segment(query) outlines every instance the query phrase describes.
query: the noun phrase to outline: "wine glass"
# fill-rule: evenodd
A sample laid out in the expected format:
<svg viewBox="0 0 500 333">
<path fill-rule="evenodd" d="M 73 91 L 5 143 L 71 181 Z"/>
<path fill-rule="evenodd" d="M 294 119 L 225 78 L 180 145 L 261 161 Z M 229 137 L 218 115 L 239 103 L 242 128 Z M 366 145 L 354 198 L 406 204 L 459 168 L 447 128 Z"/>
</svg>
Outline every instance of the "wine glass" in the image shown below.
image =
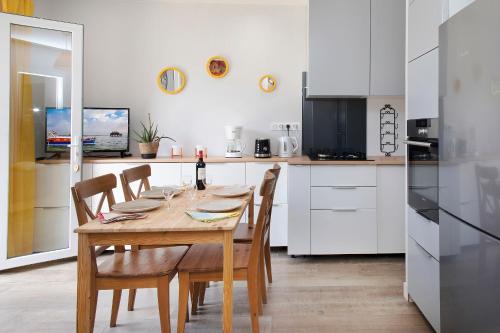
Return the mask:
<svg viewBox="0 0 500 333">
<path fill-rule="evenodd" d="M 204 180 L 204 183 L 206 187 L 210 187 L 208 186 L 212 185 L 212 180 L 211 176 L 209 176 L 207 175 Z"/>
<path fill-rule="evenodd" d="M 185 191 L 186 190 L 190 190 L 190 189 L 192 186 L 193 181 L 191 176 L 183 176 L 182 179 L 182 185 Z"/>
<path fill-rule="evenodd" d="M 167 205 L 167 209 L 171 209 L 171 201 L 175 194 L 175 188 L 171 187 L 165 187 L 162 189 L 162 193 L 166 201 Z"/>
</svg>

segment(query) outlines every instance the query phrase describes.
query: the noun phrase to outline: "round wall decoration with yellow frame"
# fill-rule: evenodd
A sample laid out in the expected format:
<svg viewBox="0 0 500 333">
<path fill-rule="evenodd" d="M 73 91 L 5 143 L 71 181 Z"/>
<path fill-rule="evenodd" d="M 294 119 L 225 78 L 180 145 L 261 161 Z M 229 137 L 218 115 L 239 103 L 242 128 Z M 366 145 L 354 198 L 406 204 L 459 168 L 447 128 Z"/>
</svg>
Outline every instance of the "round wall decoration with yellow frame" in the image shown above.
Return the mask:
<svg viewBox="0 0 500 333">
<path fill-rule="evenodd" d="M 186 83 L 186 79 L 184 73 L 179 69 L 175 67 L 167 67 L 162 69 L 158 75 L 157 80 L 158 87 L 164 92 L 168 94 L 177 94 L 181 92 L 184 88 Z"/>
<path fill-rule="evenodd" d="M 273 76 L 269 74 L 262 76 L 259 81 L 259 87 L 262 91 L 266 93 L 270 93 L 274 91 L 276 89 L 277 85 L 277 81 L 274 76 Z"/>
<path fill-rule="evenodd" d="M 206 68 L 207 72 L 211 77 L 216 78 L 221 78 L 227 75 L 229 71 L 229 63 L 227 59 L 221 56 L 215 56 L 210 58 L 209 58 L 206 63 Z"/>
</svg>

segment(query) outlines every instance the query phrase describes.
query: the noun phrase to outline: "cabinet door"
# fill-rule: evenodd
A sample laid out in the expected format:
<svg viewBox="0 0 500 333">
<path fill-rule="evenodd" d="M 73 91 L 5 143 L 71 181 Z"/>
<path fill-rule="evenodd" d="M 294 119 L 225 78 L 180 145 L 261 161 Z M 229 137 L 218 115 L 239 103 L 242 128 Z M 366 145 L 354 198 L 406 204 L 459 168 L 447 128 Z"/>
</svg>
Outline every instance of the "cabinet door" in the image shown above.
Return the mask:
<svg viewBox="0 0 500 333">
<path fill-rule="evenodd" d="M 214 185 L 226 185 L 245 184 L 245 163 L 206 163 L 206 173 L 207 177 L 211 177 Z M 191 175 L 194 180 L 196 173 L 196 168 L 195 163 L 182 163 L 182 176 Z"/>
<path fill-rule="evenodd" d="M 473 0 L 449 0 L 449 16 L 450 18 L 461 10 L 463 9 L 475 1 Z"/>
<path fill-rule="evenodd" d="M 179 185 L 181 182 L 181 163 L 150 163 L 152 176 L 151 174 L 150 181 L 151 186 L 175 185 Z"/>
<path fill-rule="evenodd" d="M 408 119 L 431 118 L 435 118 L 439 116 L 438 104 L 439 84 L 439 53 L 437 48 L 431 52 L 413 61 L 408 64 L 408 108 L 407 113 Z"/>
<path fill-rule="evenodd" d="M 438 333 L 440 330 L 440 289 L 439 262 L 427 252 L 412 238 L 408 236 L 407 270 L 408 268 L 408 291 L 411 297 L 429 322 Z"/>
<path fill-rule="evenodd" d="M 288 170 L 288 251 L 288 255 L 305 255 L 310 254 L 310 166 L 304 165 L 289 165 Z"/>
<path fill-rule="evenodd" d="M 405 166 L 377 166 L 377 215 L 378 253 L 405 253 L 405 194 L 406 190 L 405 183 Z"/>
<path fill-rule="evenodd" d="M 408 10 L 408 61 L 411 61 L 420 56 L 430 51 L 438 46 L 438 29 L 443 20 L 443 4 L 446 0 L 414 0 L 409 1 Z"/>
<path fill-rule="evenodd" d="M 262 163 L 259 162 L 255 163 L 246 163 L 246 184 L 256 186 L 257 192 L 261 184 L 266 170 L 271 169 L 274 163 Z M 274 199 L 274 204 L 283 204 L 287 203 L 287 175 L 288 163 L 279 163 L 281 167 L 280 175 L 277 183 L 276 188 Z M 260 203 L 262 199 L 258 194 L 255 198 L 255 203 Z"/>
<path fill-rule="evenodd" d="M 271 247 L 283 247 L 287 246 L 288 232 L 288 205 L 284 204 L 273 204 L 271 220 L 270 235 L 270 243 Z M 256 216 L 257 216 L 261 206 L 257 203 L 254 208 Z"/>
<path fill-rule="evenodd" d="M 35 207 L 68 207 L 70 202 L 69 164 L 46 164 L 36 163 L 36 178 Z"/>
<path fill-rule="evenodd" d="M 369 92 L 370 50 L 370 0 L 309 0 L 309 59 L 308 88 L 307 95 L 312 96 L 327 96 L 331 95 L 354 96 L 367 96 Z"/>
<path fill-rule="evenodd" d="M 405 2 L 400 0 L 371 0 L 371 65 L 370 88 L 370 95 L 404 95 L 405 83 L 404 84 L 405 72 Z"/>
<path fill-rule="evenodd" d="M 377 252 L 377 240 L 376 209 L 340 210 L 311 210 L 311 254 L 369 254 Z"/>
</svg>

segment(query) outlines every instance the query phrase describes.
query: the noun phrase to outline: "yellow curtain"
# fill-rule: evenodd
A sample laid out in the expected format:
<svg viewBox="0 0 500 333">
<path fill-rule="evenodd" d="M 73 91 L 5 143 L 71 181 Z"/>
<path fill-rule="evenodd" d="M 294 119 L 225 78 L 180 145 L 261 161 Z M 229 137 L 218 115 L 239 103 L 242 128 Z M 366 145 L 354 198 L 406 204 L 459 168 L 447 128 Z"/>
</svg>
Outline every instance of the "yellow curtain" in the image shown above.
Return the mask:
<svg viewBox="0 0 500 333">
<path fill-rule="evenodd" d="M 35 192 L 35 152 L 34 123 L 32 99 L 32 86 L 29 76 L 18 73 L 22 65 L 29 64 L 30 60 L 29 49 L 15 41 L 11 39 L 11 99 L 10 122 L 10 159 L 9 182 L 9 210 L 8 233 L 8 258 L 33 253 L 33 235 Z M 14 14 L 32 16 L 34 11 L 34 5 L 32 0 L 0 0 L 1 11 Z"/>
<path fill-rule="evenodd" d="M 34 12 L 34 5 L 32 0 L 0 0 L 0 11 L 8 13 L 17 14 L 28 16 L 32 16 Z"/>
</svg>

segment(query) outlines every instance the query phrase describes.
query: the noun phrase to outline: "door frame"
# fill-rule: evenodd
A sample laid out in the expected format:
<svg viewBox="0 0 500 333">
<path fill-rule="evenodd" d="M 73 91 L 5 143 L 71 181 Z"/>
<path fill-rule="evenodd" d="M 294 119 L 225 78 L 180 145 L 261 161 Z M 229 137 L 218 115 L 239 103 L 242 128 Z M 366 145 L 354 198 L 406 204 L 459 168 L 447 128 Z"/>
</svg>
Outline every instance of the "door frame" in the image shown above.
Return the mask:
<svg viewBox="0 0 500 333">
<path fill-rule="evenodd" d="M 7 259 L 8 226 L 9 175 L 10 129 L 10 50 L 11 28 L 12 24 L 59 31 L 70 32 L 72 36 L 72 43 L 71 58 L 72 64 L 71 87 L 71 137 L 70 162 L 68 166 L 70 170 L 70 186 L 81 180 L 82 170 L 82 120 L 83 98 L 83 25 L 10 14 L 0 13 L 0 44 L 10 46 L 0 49 L 0 116 L 2 120 L 0 124 L 0 151 L 3 155 L 0 159 L 0 271 L 7 269 L 55 260 L 76 256 L 77 252 L 77 236 L 73 231 L 78 225 L 70 189 L 68 187 L 69 217 L 69 248 L 16 257 Z"/>
</svg>

